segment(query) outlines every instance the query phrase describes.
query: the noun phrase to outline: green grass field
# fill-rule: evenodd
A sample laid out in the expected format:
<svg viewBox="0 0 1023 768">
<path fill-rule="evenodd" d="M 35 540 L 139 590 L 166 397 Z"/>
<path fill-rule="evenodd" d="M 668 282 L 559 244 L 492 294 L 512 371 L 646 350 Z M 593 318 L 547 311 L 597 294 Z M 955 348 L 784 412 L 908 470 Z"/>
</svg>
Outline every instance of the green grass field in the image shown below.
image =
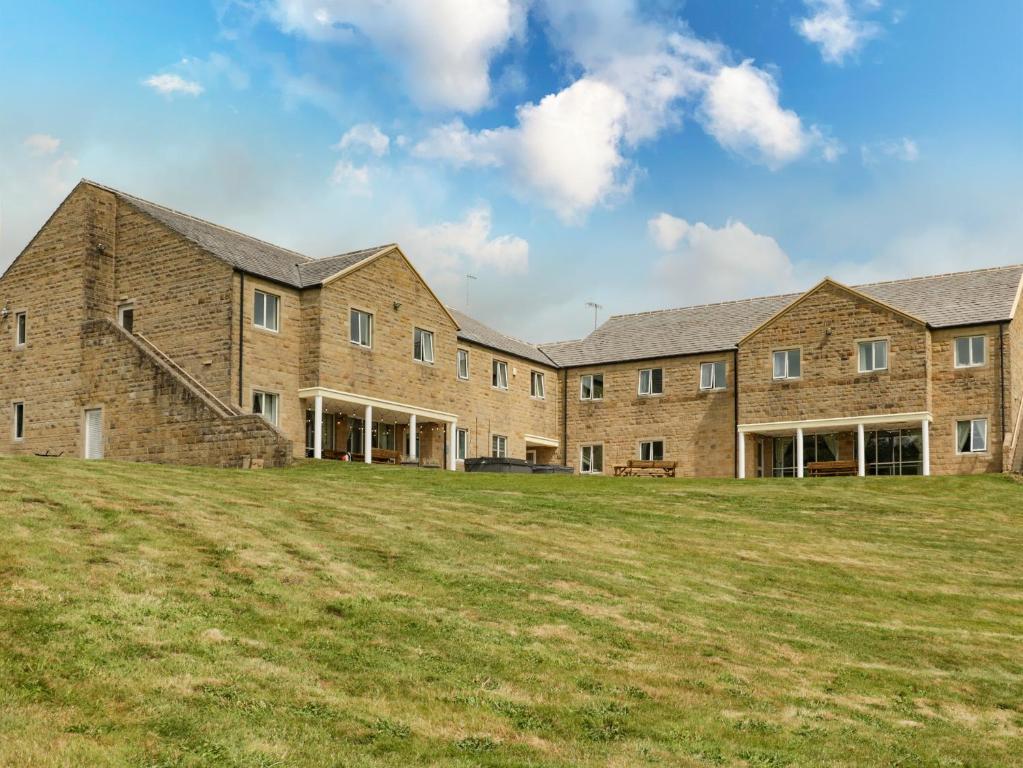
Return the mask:
<svg viewBox="0 0 1023 768">
<path fill-rule="evenodd" d="M 804 765 L 982 766 L 1019 764 L 1023 746 L 1023 484 L 1006 477 L 746 481 L 681 481 L 468 475 L 323 463 L 252 472 L 0 458 L 0 766 L 403 766 L 417 764 L 481 766 Z"/>
</svg>

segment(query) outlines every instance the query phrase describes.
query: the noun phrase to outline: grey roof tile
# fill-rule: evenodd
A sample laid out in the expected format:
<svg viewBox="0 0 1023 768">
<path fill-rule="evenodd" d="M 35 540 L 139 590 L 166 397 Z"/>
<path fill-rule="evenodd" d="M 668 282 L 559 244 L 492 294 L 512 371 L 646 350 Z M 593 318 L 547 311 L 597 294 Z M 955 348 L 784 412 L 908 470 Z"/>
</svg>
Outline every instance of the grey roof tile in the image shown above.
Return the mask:
<svg viewBox="0 0 1023 768">
<path fill-rule="evenodd" d="M 325 280 L 342 271 L 389 247 L 389 245 L 382 245 L 314 260 L 299 264 L 298 269 L 300 277 L 301 287 L 306 287 L 319 284 Z"/>
<path fill-rule="evenodd" d="M 459 338 L 548 366 L 552 366 L 552 360 L 537 347 L 533 345 L 503 334 L 489 327 L 469 316 L 453 308 L 448 307 L 449 311 L 455 319 L 459 326 Z"/>
</svg>

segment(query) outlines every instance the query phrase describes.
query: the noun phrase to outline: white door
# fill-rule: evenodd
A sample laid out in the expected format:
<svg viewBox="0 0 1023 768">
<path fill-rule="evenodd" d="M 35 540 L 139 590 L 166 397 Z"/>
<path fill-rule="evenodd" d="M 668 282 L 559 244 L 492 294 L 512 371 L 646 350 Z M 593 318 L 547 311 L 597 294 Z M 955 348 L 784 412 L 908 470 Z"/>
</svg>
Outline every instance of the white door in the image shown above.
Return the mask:
<svg viewBox="0 0 1023 768">
<path fill-rule="evenodd" d="M 103 430 L 102 409 L 91 409 L 85 411 L 85 458 L 90 460 L 103 459 Z"/>
</svg>

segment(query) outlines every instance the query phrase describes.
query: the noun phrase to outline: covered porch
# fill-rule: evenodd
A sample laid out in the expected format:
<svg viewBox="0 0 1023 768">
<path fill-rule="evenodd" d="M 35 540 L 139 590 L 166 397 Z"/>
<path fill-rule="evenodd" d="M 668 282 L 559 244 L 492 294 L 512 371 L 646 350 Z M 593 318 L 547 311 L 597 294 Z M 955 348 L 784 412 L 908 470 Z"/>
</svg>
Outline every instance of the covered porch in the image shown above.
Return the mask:
<svg viewBox="0 0 1023 768">
<path fill-rule="evenodd" d="M 808 474 L 823 475 L 846 474 L 865 475 L 930 475 L 930 453 L 929 428 L 932 418 L 929 411 L 783 422 L 751 423 L 738 425 L 737 475 L 741 480 L 747 476 L 747 450 L 753 451 L 752 469 L 755 477 L 803 477 Z"/>
<path fill-rule="evenodd" d="M 306 412 L 306 455 L 314 459 L 337 458 L 346 455 L 353 461 L 438 466 L 453 470 L 457 469 L 457 415 L 432 409 L 321 387 L 299 390 Z"/>
</svg>

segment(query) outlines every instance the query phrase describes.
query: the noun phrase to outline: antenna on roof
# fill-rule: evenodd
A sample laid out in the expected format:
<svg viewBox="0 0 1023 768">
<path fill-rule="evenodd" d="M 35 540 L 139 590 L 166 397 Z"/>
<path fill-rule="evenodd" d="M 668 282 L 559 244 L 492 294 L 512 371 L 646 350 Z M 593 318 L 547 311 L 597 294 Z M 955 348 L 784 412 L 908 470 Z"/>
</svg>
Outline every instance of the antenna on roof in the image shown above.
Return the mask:
<svg viewBox="0 0 1023 768">
<path fill-rule="evenodd" d="M 471 281 L 479 279 L 474 275 L 468 273 L 465 275 L 466 279 L 466 292 L 465 307 L 467 314 L 469 311 L 469 307 L 470 303 L 469 298 L 469 292 Z"/>
<path fill-rule="evenodd" d="M 585 306 L 593 309 L 594 313 L 594 331 L 597 327 L 597 314 L 599 310 L 603 309 L 603 305 L 593 302 L 586 302 Z"/>
</svg>

